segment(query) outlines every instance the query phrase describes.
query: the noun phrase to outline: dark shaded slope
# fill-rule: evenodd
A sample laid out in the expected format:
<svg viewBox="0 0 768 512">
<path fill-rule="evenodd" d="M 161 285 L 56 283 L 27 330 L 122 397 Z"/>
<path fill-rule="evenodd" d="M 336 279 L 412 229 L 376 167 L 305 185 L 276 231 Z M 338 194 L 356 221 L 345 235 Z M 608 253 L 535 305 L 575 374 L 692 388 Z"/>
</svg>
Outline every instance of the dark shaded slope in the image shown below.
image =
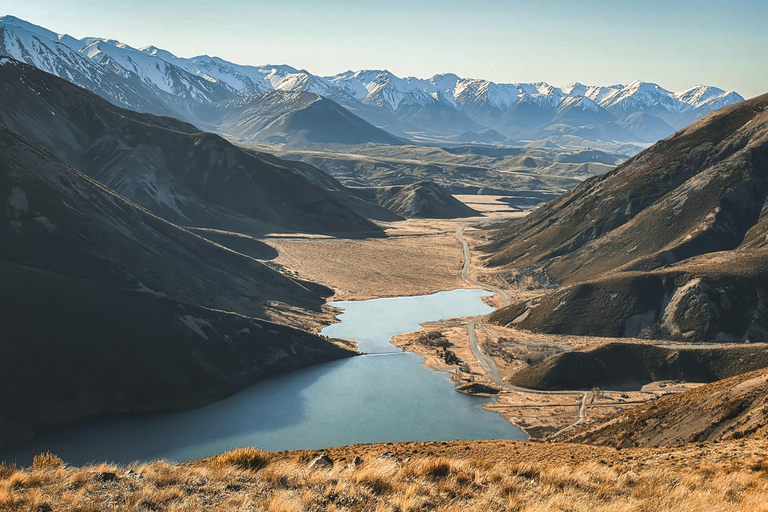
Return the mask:
<svg viewBox="0 0 768 512">
<path fill-rule="evenodd" d="M 668 138 L 608 174 L 591 179 L 495 235 L 496 239 L 487 249 L 499 251 L 488 259 L 490 265 L 520 268 L 545 266 L 549 275 L 567 286 L 524 304 L 515 304 L 494 314 L 494 320 L 534 330 L 615 336 L 636 335 L 681 339 L 768 340 L 768 310 L 764 298 L 768 292 L 768 254 L 764 249 L 768 226 L 768 111 L 768 94 L 721 110 Z"/>
<path fill-rule="evenodd" d="M 236 137 L 243 141 L 262 141 L 282 144 L 287 147 L 296 148 L 321 147 L 331 144 L 351 145 L 369 143 L 401 145 L 403 140 L 369 123 L 333 101 L 313 93 L 303 92 L 270 91 L 265 93 L 240 99 L 200 106 L 199 117 L 217 131 Z"/>
<path fill-rule="evenodd" d="M 0 69 L 0 122 L 52 152 L 62 160 L 158 215 L 183 225 L 253 232 L 261 232 L 274 229 L 331 233 L 377 233 L 379 229 L 316 185 L 307 181 L 286 162 L 265 159 L 236 147 L 215 135 L 199 133 L 193 126 L 170 119 L 135 113 L 115 107 L 104 100 L 63 80 L 16 61 L 4 59 Z"/>
<path fill-rule="evenodd" d="M 228 395 L 257 380 L 304 366 L 353 354 L 309 333 L 254 318 L 182 303 L 147 293 L 114 288 L 17 265 L 0 260 L 0 320 L 3 325 L 0 365 L 0 452 L 28 439 L 36 432 L 98 415 L 122 412 L 176 409 L 198 406 Z"/>
<path fill-rule="evenodd" d="M 513 375 L 509 380 L 513 384 L 540 390 L 589 390 L 596 386 L 605 389 L 638 389 L 652 382 L 664 380 L 678 380 L 692 382 L 712 382 L 768 366 L 768 351 L 765 346 L 749 346 L 725 348 L 672 348 L 641 344 L 611 343 L 591 350 L 565 352 L 550 357 Z"/>
<path fill-rule="evenodd" d="M 321 308 L 323 290 L 297 283 L 242 254 L 221 247 L 157 217 L 61 162 L 4 127 L 0 127 L 0 300 L 1 341 L 0 384 L 4 389 L 0 409 L 0 448 L 22 441 L 35 431 L 102 413 L 195 406 L 222 397 L 257 379 L 313 363 L 352 354 L 308 333 L 262 319 L 286 320 Z"/>
<path fill-rule="evenodd" d="M 222 248 L 157 217 L 127 201 L 102 185 L 62 164 L 9 130 L 0 127 L 0 151 L 3 163 L 0 179 L 0 203 L 6 206 L 0 211 L 3 221 L 0 227 L 0 258 L 17 263 L 89 280 L 110 286 L 152 292 L 182 301 L 255 316 L 268 314 L 263 304 L 273 301 L 318 311 L 323 301 L 321 297 L 253 259 Z"/>
</svg>

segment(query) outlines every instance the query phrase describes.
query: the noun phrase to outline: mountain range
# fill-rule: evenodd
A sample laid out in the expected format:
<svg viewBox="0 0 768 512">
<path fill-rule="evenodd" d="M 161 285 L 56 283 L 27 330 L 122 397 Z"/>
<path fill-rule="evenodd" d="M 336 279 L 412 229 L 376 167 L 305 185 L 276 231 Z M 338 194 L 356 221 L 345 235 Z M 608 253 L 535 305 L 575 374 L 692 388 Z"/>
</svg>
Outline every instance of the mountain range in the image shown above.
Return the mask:
<svg viewBox="0 0 768 512">
<path fill-rule="evenodd" d="M 426 140 L 460 136 L 465 140 L 511 141 L 549 138 L 565 145 L 585 145 L 585 141 L 653 142 L 724 106 L 744 100 L 736 93 L 701 85 L 673 93 L 655 84 L 637 81 L 625 85 L 589 86 L 577 83 L 559 89 L 543 82 L 504 84 L 443 73 L 427 79 L 398 77 L 385 70 L 366 70 L 322 77 L 284 65 L 246 66 L 207 56 L 181 58 L 153 46 L 137 49 L 114 40 L 94 38 L 77 39 L 39 27 L 11 16 L 0 17 L 0 53 L 33 65 L 90 90 L 117 105 L 137 111 L 176 117 L 200 127 L 247 141 L 264 141 L 303 147 L 321 144 L 397 143 L 397 137 Z M 316 126 L 319 117 L 306 113 L 307 104 L 348 124 L 334 124 L 338 133 L 329 136 Z M 343 119 L 338 104 L 354 115 Z M 293 120 L 297 108 L 305 114 Z M 275 103 L 284 105 L 282 110 L 275 110 Z M 304 127 L 305 121 L 316 125 Z M 288 95 L 278 93 L 309 93 Z"/>
</svg>

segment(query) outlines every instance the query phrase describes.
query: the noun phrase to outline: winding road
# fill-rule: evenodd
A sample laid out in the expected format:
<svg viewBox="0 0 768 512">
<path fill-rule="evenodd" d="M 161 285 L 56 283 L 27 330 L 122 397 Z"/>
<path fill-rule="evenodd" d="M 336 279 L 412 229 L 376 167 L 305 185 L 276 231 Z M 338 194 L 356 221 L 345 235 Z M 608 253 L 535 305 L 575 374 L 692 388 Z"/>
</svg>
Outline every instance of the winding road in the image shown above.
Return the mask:
<svg viewBox="0 0 768 512">
<path fill-rule="evenodd" d="M 476 326 L 482 320 L 482 316 L 476 316 L 468 323 L 468 336 L 470 349 L 488 376 L 497 386 L 523 393 L 555 395 L 582 395 L 578 418 L 576 422 L 551 435 L 550 439 L 556 437 L 584 422 L 586 418 L 586 407 L 590 392 L 582 390 L 564 390 L 548 391 L 532 389 L 513 385 L 506 382 L 501 378 L 498 368 L 492 357 L 484 353 L 480 348 L 476 334 Z M 465 228 L 478 223 L 465 223 L 459 227 L 455 234 L 463 248 L 463 256 L 464 260 L 461 271 L 462 277 L 469 283 L 501 295 L 504 299 L 506 305 L 510 305 L 511 301 L 509 295 L 503 290 L 495 286 L 481 282 L 469 276 L 469 272 L 471 260 L 468 243 L 463 235 Z M 695 345 L 689 344 L 684 345 L 669 343 L 658 346 L 672 348 L 689 349 L 704 348 L 710 349 L 718 345 L 704 343 Z M 664 388 L 646 388 L 646 392 L 657 391 L 686 391 L 684 387 L 678 388 L 666 387 Z"/>
<path fill-rule="evenodd" d="M 589 393 L 582 390 L 564 390 L 550 391 L 538 390 L 516 386 L 505 382 L 501 377 L 496 364 L 492 357 L 484 353 L 479 346 L 476 334 L 476 327 L 483 316 L 477 316 L 472 319 L 468 325 L 468 331 L 469 345 L 472 352 L 486 372 L 487 376 L 498 386 L 520 392 L 536 394 L 555 394 L 562 395 L 583 394 L 579 410 L 579 415 L 577 421 L 555 433 L 550 438 L 556 437 L 584 422 L 586 417 L 586 405 Z M 469 283 L 499 294 L 503 297 L 506 305 L 511 305 L 510 296 L 503 290 L 495 286 L 483 283 L 469 276 L 470 261 L 469 245 L 463 235 L 464 230 L 473 223 L 465 223 L 455 233 L 457 239 L 461 242 L 463 249 L 464 261 L 461 271 L 462 277 Z"/>
<path fill-rule="evenodd" d="M 505 299 L 505 305 L 510 305 L 511 301 L 507 293 L 503 290 L 492 285 L 486 284 L 471 278 L 468 274 L 471 263 L 468 243 L 463 236 L 464 230 L 474 223 L 465 223 L 456 231 L 455 236 L 459 240 L 463 247 L 463 253 L 464 261 L 461 272 L 462 277 L 467 281 L 486 289 L 500 294 Z"/>
</svg>

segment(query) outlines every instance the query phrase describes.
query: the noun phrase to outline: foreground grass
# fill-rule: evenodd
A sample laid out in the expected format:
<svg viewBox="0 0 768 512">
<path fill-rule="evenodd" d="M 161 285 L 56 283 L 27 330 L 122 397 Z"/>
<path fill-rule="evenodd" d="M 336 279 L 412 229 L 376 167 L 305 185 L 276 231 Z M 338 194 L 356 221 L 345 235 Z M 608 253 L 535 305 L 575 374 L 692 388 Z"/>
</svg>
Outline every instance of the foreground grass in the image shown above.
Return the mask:
<svg viewBox="0 0 768 512">
<path fill-rule="evenodd" d="M 38 456 L 32 468 L 22 469 L 0 464 L 0 510 L 40 511 L 155 510 L 182 511 L 214 510 L 293 511 L 420 511 L 424 510 L 469 511 L 667 511 L 735 511 L 768 512 L 768 464 L 764 459 L 716 464 L 683 460 L 686 455 L 672 451 L 652 452 L 652 460 L 677 460 L 670 464 L 654 463 L 640 451 L 627 459 L 640 463 L 630 465 L 578 457 L 574 463 L 561 463 L 552 458 L 523 456 L 517 461 L 503 455 L 495 460 L 473 458 L 472 443 L 456 444 L 467 456 L 417 455 L 402 459 L 395 456 L 379 457 L 379 448 L 356 447 L 364 456 L 357 466 L 338 458 L 331 468 L 310 468 L 309 461 L 319 452 L 292 452 L 272 454 L 249 448 L 186 464 L 175 464 L 162 461 L 124 466 L 102 464 L 80 468 L 66 467 L 55 455 Z M 724 462 L 734 452 L 730 446 L 723 446 Z M 557 447 L 578 451 L 577 445 Z"/>
</svg>

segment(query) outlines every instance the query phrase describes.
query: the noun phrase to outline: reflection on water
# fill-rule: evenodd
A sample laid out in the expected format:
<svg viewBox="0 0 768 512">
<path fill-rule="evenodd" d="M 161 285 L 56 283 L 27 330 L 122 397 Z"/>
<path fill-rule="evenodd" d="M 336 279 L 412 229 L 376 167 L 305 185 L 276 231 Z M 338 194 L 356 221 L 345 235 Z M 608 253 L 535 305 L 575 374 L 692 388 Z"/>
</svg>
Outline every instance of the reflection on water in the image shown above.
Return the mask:
<svg viewBox="0 0 768 512">
<path fill-rule="evenodd" d="M 179 412 L 120 416 L 83 423 L 42 436 L 3 458 L 28 466 L 33 456 L 44 451 L 55 453 L 69 463 L 78 465 L 93 461 L 127 462 L 160 458 L 185 461 L 212 455 L 240 446 L 257 446 L 266 450 L 309 449 L 357 443 L 491 438 L 526 439 L 525 434 L 498 415 L 479 408 L 489 400 L 456 393 L 448 375 L 421 366 L 423 358 L 401 351 L 387 342 L 393 335 L 418 329 L 419 323 L 453 317 L 486 314 L 492 310 L 480 298 L 491 293 L 479 290 L 455 290 L 426 296 L 332 303 L 345 309 L 340 316 L 342 323 L 329 326 L 321 332 L 325 335 L 359 340 L 360 351 L 386 355 L 367 355 L 313 366 L 259 382 L 230 397 L 197 409 Z"/>
</svg>

